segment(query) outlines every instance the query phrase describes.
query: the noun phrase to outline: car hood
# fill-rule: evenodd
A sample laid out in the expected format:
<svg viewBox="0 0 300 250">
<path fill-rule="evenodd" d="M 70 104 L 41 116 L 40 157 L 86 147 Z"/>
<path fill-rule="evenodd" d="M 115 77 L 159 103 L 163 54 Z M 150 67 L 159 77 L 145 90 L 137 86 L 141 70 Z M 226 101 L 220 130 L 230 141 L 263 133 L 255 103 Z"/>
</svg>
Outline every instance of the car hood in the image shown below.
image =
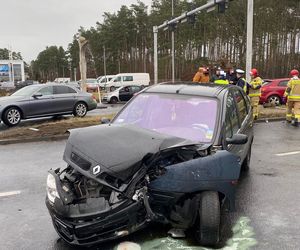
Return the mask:
<svg viewBox="0 0 300 250">
<path fill-rule="evenodd" d="M 11 103 L 17 101 L 22 100 L 26 97 L 22 96 L 6 96 L 4 97 L 0 97 L 0 104 L 4 104 Z"/>
<path fill-rule="evenodd" d="M 175 147 L 199 144 L 199 143 L 168 135 L 158 133 L 154 131 L 141 128 L 130 125 L 117 125 L 111 124 L 109 125 L 102 125 L 85 128 L 71 130 L 69 139 L 68 139 L 64 155 L 64 160 L 75 169 L 86 176 L 94 179 L 101 172 L 125 181 L 135 173 L 140 167 L 145 156 L 153 155 L 159 151 Z"/>
</svg>

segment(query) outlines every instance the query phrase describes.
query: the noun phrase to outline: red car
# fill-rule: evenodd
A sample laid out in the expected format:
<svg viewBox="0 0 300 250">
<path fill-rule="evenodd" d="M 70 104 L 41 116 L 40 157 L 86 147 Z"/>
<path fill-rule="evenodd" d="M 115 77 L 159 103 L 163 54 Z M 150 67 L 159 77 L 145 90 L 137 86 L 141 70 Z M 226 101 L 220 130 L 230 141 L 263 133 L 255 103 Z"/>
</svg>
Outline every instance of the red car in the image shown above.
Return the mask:
<svg viewBox="0 0 300 250">
<path fill-rule="evenodd" d="M 271 103 L 275 103 L 276 105 L 285 104 L 283 98 L 285 90 L 286 90 L 287 84 L 290 79 L 288 78 L 280 78 L 282 79 L 278 79 L 264 80 L 264 83 L 261 89 L 261 91 L 260 104 Z"/>
</svg>

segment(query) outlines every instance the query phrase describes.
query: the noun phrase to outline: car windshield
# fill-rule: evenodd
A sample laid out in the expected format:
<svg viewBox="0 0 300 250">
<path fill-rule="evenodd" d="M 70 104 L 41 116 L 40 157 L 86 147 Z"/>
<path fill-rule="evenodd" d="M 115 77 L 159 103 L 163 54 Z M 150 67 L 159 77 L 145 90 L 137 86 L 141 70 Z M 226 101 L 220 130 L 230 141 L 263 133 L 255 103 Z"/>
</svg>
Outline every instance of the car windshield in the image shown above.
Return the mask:
<svg viewBox="0 0 300 250">
<path fill-rule="evenodd" d="M 25 87 L 24 87 L 12 94 L 12 96 L 30 96 L 36 92 L 41 86 L 39 85 L 33 85 Z"/>
<path fill-rule="evenodd" d="M 142 128 L 153 130 L 165 134 L 195 141 L 207 143 L 211 141 L 213 137 L 215 128 L 218 106 L 217 100 L 212 98 L 183 95 L 165 94 L 150 94 L 144 93 L 137 96 L 113 121 L 114 124 L 132 124 Z"/>
</svg>

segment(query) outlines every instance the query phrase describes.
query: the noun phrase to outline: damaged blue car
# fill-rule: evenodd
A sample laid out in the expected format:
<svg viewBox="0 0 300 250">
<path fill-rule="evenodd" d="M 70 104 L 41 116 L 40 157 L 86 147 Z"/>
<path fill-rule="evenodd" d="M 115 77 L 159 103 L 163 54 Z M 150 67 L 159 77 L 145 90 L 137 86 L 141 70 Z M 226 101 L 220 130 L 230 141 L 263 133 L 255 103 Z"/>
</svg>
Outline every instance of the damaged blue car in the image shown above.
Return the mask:
<svg viewBox="0 0 300 250">
<path fill-rule="evenodd" d="M 231 211 L 235 209 L 235 190 L 241 171 L 249 169 L 253 136 L 253 120 L 252 111 L 248 98 L 239 87 L 208 84 L 179 83 L 175 84 L 164 83 L 147 88 L 134 97 L 116 116 L 112 121 L 103 120 L 102 125 L 79 129 L 71 130 L 64 154 L 65 168 L 50 170 L 47 179 L 47 190 L 46 203 L 57 233 L 67 242 L 73 245 L 88 246 L 125 236 L 145 227 L 151 222 L 167 224 L 181 233 L 194 228 L 195 236 L 200 245 L 211 246 L 218 244 L 220 233 L 220 209 L 226 203 Z"/>
</svg>

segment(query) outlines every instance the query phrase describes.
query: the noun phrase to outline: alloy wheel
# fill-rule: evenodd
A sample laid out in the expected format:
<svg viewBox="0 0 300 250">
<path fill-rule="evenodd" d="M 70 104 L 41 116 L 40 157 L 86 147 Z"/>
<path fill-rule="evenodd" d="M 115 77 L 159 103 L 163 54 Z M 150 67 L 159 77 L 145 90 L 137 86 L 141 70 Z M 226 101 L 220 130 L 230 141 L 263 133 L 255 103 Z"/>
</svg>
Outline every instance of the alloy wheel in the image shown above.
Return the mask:
<svg viewBox="0 0 300 250">
<path fill-rule="evenodd" d="M 87 111 L 86 105 L 82 103 L 79 103 L 76 107 L 76 112 L 77 116 L 81 116 L 79 117 L 85 116 L 85 115 Z"/>
<path fill-rule="evenodd" d="M 16 109 L 10 109 L 8 113 L 7 114 L 7 121 L 12 125 L 16 125 L 20 122 L 21 116 L 20 111 Z"/>
</svg>

